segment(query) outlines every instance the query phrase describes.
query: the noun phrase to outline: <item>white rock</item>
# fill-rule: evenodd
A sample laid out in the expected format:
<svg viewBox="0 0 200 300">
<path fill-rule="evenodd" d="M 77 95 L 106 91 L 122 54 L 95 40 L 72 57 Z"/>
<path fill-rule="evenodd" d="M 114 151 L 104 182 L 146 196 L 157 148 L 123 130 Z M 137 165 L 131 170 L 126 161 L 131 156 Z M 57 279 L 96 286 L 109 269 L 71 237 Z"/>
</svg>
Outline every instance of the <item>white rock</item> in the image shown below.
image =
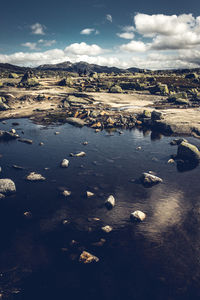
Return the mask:
<svg viewBox="0 0 200 300">
<path fill-rule="evenodd" d="M 86 155 L 86 153 L 82 151 L 83 152 L 80 152 L 76 154 L 70 153 L 70 156 L 77 157 L 82 157 Z"/>
<path fill-rule="evenodd" d="M 43 181 L 47 178 L 44 177 L 40 174 L 33 172 L 32 172 L 25 178 L 29 181 Z"/>
<path fill-rule="evenodd" d="M 87 191 L 86 194 L 88 198 L 93 197 L 95 194 L 89 191 Z"/>
<path fill-rule="evenodd" d="M 137 210 L 135 211 L 132 213 L 131 213 L 130 217 L 131 221 L 144 221 L 145 217 L 146 219 L 146 214 L 141 211 Z"/>
<path fill-rule="evenodd" d="M 61 163 L 61 167 L 63 168 L 67 168 L 69 165 L 69 160 L 65 159 L 63 159 L 63 161 Z"/>
<path fill-rule="evenodd" d="M 104 232 L 108 233 L 112 231 L 113 229 L 111 226 L 107 225 L 101 228 Z"/>
<path fill-rule="evenodd" d="M 16 192 L 16 187 L 14 182 L 10 179 L 0 179 L 0 193 L 4 194 L 8 194 Z"/>
<path fill-rule="evenodd" d="M 65 189 L 62 193 L 63 196 L 67 197 L 71 195 L 71 191 L 66 190 Z"/>
<path fill-rule="evenodd" d="M 115 205 L 115 197 L 114 199 L 113 195 L 110 195 L 105 202 L 105 205 L 107 209 L 112 209 Z"/>
</svg>

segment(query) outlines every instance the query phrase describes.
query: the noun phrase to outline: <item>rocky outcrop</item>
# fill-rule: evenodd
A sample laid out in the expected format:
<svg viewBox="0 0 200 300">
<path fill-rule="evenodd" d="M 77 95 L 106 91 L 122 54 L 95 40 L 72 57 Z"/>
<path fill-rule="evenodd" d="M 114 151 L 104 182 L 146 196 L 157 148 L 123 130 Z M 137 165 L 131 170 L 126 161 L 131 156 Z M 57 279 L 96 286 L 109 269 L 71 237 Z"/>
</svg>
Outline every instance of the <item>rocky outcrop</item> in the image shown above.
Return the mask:
<svg viewBox="0 0 200 300">
<path fill-rule="evenodd" d="M 14 182 L 10 179 L 0 179 L 0 193 L 7 195 L 8 194 L 15 193 L 16 191 L 16 187 Z"/>
</svg>

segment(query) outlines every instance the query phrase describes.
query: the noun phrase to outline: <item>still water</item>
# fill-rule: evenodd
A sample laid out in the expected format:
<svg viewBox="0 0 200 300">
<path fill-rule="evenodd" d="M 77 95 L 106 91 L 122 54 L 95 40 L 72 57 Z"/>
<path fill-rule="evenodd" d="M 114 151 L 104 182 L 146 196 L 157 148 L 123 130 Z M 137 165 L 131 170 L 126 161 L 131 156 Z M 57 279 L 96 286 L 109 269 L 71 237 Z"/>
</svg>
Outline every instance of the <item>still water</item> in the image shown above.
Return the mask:
<svg viewBox="0 0 200 300">
<path fill-rule="evenodd" d="M 5 130 L 15 128 L 21 137 L 34 140 L 32 145 L 12 141 L 0 143 L 0 166 L 2 167 L 1 178 L 10 178 L 16 183 L 17 193 L 0 201 L 0 291 L 5 299 L 41 300 L 48 299 L 80 299 L 133 300 L 138 299 L 145 300 L 200 299 L 200 194 L 199 167 L 181 173 L 175 164 L 167 164 L 171 155 L 176 153 L 178 147 L 169 144 L 173 138 L 136 130 L 109 133 L 105 131 L 97 133 L 88 128 L 76 128 L 68 124 L 48 127 L 37 125 L 26 119 L 9 120 L 4 124 L 0 123 L 0 129 Z M 134 182 L 142 173 L 151 170 L 163 179 L 163 183 L 150 188 L 146 188 Z M 78 262 L 79 255 L 84 249 L 100 258 L 98 263 L 84 266 Z M 128 218 L 134 210 L 141 210 L 148 215 L 144 223 L 132 224 Z M 32 171 L 39 173 L 46 177 L 45 182 L 28 182 L 24 179 Z M 114 195 L 116 202 L 114 209 L 108 211 L 103 204 L 110 194 Z M 76 153 L 81 151 L 87 152 L 85 157 L 70 157 L 69 153 Z M 60 168 L 60 162 L 65 158 L 69 160 L 69 168 Z M 71 196 L 64 198 L 59 192 L 63 189 L 71 190 Z M 113 226 L 113 231 L 106 234 L 100 228 L 106 225 Z M 200 140 L 188 138 L 190 142 L 200 147 Z M 96 196 L 86 199 L 86 191 L 92 191 Z M 103 246 L 93 245 L 102 238 L 106 240 Z M 32 215 L 30 219 L 24 217 L 24 211 L 30 211 Z M 23 166 L 24 170 L 12 169 L 13 164 Z M 88 218 L 99 218 L 99 221 L 88 221 Z M 11 122 L 18 122 L 19 126 L 13 126 Z M 63 225 L 63 220 L 68 220 L 67 224 Z M 82 145 L 86 140 L 89 145 Z M 44 146 L 38 146 L 41 141 Z"/>
</svg>

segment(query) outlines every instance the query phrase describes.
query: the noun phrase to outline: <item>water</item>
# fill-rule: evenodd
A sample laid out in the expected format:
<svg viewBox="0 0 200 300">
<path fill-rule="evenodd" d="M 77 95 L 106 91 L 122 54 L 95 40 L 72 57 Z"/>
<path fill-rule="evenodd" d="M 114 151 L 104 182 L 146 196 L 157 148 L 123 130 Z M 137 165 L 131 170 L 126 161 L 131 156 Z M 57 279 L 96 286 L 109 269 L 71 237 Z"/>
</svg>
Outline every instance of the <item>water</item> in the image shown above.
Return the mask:
<svg viewBox="0 0 200 300">
<path fill-rule="evenodd" d="M 177 148 L 169 145 L 171 138 L 137 130 L 125 131 L 120 136 L 118 132 L 109 133 L 104 131 L 97 134 L 89 128 L 76 128 L 68 124 L 48 127 L 33 124 L 29 119 L 10 120 L 5 124 L 0 124 L 0 129 L 9 130 L 14 127 L 11 122 L 20 122 L 15 128 L 22 137 L 35 141 L 30 145 L 14 141 L 0 143 L 0 164 L 2 168 L 1 178 L 12 178 L 17 186 L 17 194 L 0 201 L 0 232 L 1 236 L 0 257 L 0 281 L 1 291 L 6 299 L 80 299 L 140 299 L 144 300 L 149 299 L 165 300 L 172 299 L 200 299 L 200 204 L 199 167 L 181 173 L 175 165 L 167 164 L 170 155 L 176 153 Z M 141 173 L 150 170 L 156 172 L 165 182 L 149 189 L 133 182 Z M 99 257 L 100 261 L 94 265 L 81 265 L 77 260 L 83 249 Z M 142 224 L 132 224 L 129 220 L 130 213 L 138 209 L 147 213 L 147 218 Z M 26 182 L 25 177 L 32 171 L 38 172 L 47 178 L 44 182 Z M 111 193 L 116 197 L 116 208 L 107 212 L 103 202 Z M 64 187 L 72 192 L 70 198 L 63 198 L 59 193 Z M 74 153 L 85 150 L 86 156 L 81 158 L 69 157 L 69 153 Z M 101 232 L 101 226 L 110 225 L 114 230 L 108 234 Z M 69 159 L 70 163 L 67 169 L 60 168 L 60 162 L 65 158 Z M 107 240 L 101 248 L 92 244 L 102 238 Z M 84 196 L 87 191 L 95 192 L 95 196 L 88 199 Z M 200 141 L 189 137 L 190 142 L 200 147 Z M 23 166 L 26 170 L 14 170 L 12 164 Z M 31 211 L 32 218 L 28 219 L 23 216 L 25 211 Z M 87 218 L 100 217 L 100 221 L 89 222 Z M 63 225 L 63 220 L 69 220 L 69 225 Z M 87 146 L 81 145 L 85 141 L 89 141 Z M 44 146 L 39 146 L 39 142 L 44 142 Z M 139 145 L 142 150 L 136 150 Z M 56 130 L 61 134 L 55 135 Z M 72 239 L 78 242 L 73 244 Z M 20 134 L 23 129 L 24 135 Z"/>
</svg>

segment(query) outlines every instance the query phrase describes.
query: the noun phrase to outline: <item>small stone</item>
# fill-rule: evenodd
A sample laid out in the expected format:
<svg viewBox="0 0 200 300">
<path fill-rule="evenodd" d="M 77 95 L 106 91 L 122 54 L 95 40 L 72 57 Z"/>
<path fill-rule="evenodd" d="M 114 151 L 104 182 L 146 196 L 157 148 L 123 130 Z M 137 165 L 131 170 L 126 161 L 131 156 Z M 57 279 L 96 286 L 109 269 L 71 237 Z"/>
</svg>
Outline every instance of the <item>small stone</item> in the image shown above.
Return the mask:
<svg viewBox="0 0 200 300">
<path fill-rule="evenodd" d="M 15 129 L 11 129 L 10 132 L 14 134 L 16 133 L 16 130 Z"/>
<path fill-rule="evenodd" d="M 43 181 L 47 179 L 40 174 L 33 172 L 32 172 L 25 178 L 29 181 Z"/>
<path fill-rule="evenodd" d="M 107 225 L 101 228 L 104 232 L 109 233 L 114 229 L 110 226 L 108 225 Z"/>
<path fill-rule="evenodd" d="M 83 251 L 80 256 L 79 258 L 79 262 L 81 262 L 85 264 L 97 262 L 99 261 L 99 258 L 93 255 L 86 251 Z"/>
<path fill-rule="evenodd" d="M 65 190 L 62 192 L 62 195 L 65 197 L 67 197 L 71 195 L 71 191 Z"/>
<path fill-rule="evenodd" d="M 96 134 L 97 133 L 101 131 L 100 129 L 95 129 Z"/>
<path fill-rule="evenodd" d="M 86 194 L 87 197 L 89 198 L 94 196 L 95 194 L 89 191 L 87 191 Z"/>
<path fill-rule="evenodd" d="M 16 165 L 12 165 L 12 169 L 13 168 L 17 170 L 24 170 L 25 168 L 21 166 Z"/>
<path fill-rule="evenodd" d="M 88 142 L 86 141 L 81 144 L 85 145 L 88 145 Z"/>
<path fill-rule="evenodd" d="M 60 134 L 60 132 L 56 132 L 53 134 L 58 135 Z"/>
<path fill-rule="evenodd" d="M 115 198 L 111 195 L 110 195 L 105 202 L 105 205 L 107 209 L 112 209 L 115 205 Z"/>
<path fill-rule="evenodd" d="M 32 215 L 30 211 L 26 211 L 25 213 L 24 211 L 24 216 L 28 219 L 32 218 Z"/>
<path fill-rule="evenodd" d="M 146 214 L 141 211 L 137 210 L 138 211 L 133 211 L 135 212 L 131 213 L 130 217 L 131 221 L 144 221 L 145 217 L 146 219 Z"/>
<path fill-rule="evenodd" d="M 39 146 L 43 146 L 44 144 L 45 143 L 41 142 L 40 141 Z"/>
<path fill-rule="evenodd" d="M 67 168 L 69 165 L 69 160 L 65 159 L 63 159 L 63 161 L 61 163 L 61 167 L 63 168 Z"/>
<path fill-rule="evenodd" d="M 80 152 L 76 154 L 70 153 L 70 156 L 75 157 L 82 157 L 86 155 L 86 153 L 82 151 L 83 152 Z"/>
<path fill-rule="evenodd" d="M 65 219 L 65 220 L 62 221 L 62 224 L 65 225 L 69 224 L 70 222 L 69 221 Z"/>
<path fill-rule="evenodd" d="M 94 222 L 99 221 L 100 221 L 100 218 L 93 217 L 95 218 L 90 218 L 86 219 L 90 222 L 96 221 Z"/>
<path fill-rule="evenodd" d="M 141 150 L 143 148 L 140 146 L 135 149 L 137 150 Z"/>
<path fill-rule="evenodd" d="M 174 164 L 175 162 L 175 160 L 173 159 L 169 159 L 168 162 L 168 164 Z"/>
<path fill-rule="evenodd" d="M 28 139 L 23 139 L 21 138 L 17 140 L 20 142 L 22 142 L 27 144 L 31 144 L 34 142 L 32 140 Z"/>
</svg>

